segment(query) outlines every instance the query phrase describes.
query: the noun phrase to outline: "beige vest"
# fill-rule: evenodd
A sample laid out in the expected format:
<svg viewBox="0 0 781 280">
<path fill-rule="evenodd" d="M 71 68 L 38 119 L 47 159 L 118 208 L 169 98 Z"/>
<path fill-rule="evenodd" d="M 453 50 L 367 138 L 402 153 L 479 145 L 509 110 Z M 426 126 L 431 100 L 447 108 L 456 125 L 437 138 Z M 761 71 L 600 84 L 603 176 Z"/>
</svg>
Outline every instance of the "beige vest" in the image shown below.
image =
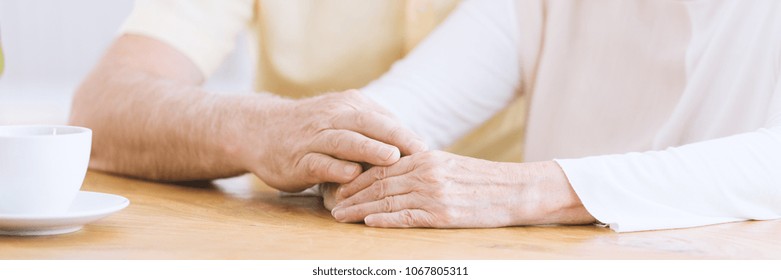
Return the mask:
<svg viewBox="0 0 781 280">
<path fill-rule="evenodd" d="M 529 101 L 524 156 L 529 161 L 546 160 L 554 158 L 574 158 L 592 155 L 622 153 L 651 149 L 655 136 L 668 119 L 686 85 L 685 58 L 691 32 L 684 4 L 679 1 L 635 1 L 613 0 L 587 1 L 559 1 L 533 0 L 519 1 L 521 36 L 522 91 Z M 611 125 L 594 125 L 607 122 Z"/>
</svg>

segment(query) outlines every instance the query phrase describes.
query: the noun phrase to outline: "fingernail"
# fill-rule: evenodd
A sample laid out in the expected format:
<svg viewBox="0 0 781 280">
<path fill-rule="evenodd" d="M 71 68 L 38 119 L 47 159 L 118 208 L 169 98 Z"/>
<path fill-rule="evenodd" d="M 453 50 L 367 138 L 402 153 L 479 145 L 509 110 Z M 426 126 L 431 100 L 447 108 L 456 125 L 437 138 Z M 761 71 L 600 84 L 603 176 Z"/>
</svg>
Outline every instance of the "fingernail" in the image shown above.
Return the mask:
<svg viewBox="0 0 781 280">
<path fill-rule="evenodd" d="M 375 217 L 372 215 L 370 215 L 364 218 L 364 223 L 368 226 L 373 227 L 375 224 Z"/>
<path fill-rule="evenodd" d="M 343 220 L 345 215 L 344 210 L 338 208 L 334 208 L 332 212 L 332 216 L 337 220 Z"/>
<path fill-rule="evenodd" d="M 427 151 L 428 149 L 427 145 L 424 142 L 420 141 L 414 141 L 411 145 L 412 151 L 415 152 L 420 152 Z"/>
<path fill-rule="evenodd" d="M 397 150 L 392 148 L 384 147 L 377 152 L 377 155 L 384 160 L 389 160 L 395 154 Z"/>
<path fill-rule="evenodd" d="M 356 170 L 356 168 L 355 167 L 351 165 L 348 165 L 344 167 L 344 171 L 345 175 L 353 175 Z"/>
</svg>

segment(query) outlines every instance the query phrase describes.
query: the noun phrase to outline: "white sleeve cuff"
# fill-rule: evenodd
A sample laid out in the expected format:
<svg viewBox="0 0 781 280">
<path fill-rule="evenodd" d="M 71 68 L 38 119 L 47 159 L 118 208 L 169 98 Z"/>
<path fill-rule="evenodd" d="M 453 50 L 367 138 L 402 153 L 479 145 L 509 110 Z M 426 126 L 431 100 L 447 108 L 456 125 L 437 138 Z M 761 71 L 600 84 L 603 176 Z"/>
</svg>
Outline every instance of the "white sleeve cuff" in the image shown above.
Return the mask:
<svg viewBox="0 0 781 280">
<path fill-rule="evenodd" d="M 610 158 L 622 156 L 637 157 L 642 155 L 637 153 L 628 155 L 600 156 L 577 159 L 559 159 L 555 160 L 562 168 L 574 190 L 588 212 L 600 222 L 606 224 L 611 229 L 617 232 L 629 232 L 650 230 L 684 228 L 744 220 L 745 219 L 702 215 L 664 204 L 664 201 L 655 200 L 653 196 L 645 196 L 634 191 L 636 187 L 621 188 L 628 183 L 637 186 L 652 187 L 654 182 L 644 182 L 639 178 L 633 183 L 627 181 L 631 178 L 631 173 L 621 169 L 632 169 L 630 165 L 621 166 L 621 163 L 610 163 Z M 671 198 L 682 198 L 671 193 Z"/>
</svg>

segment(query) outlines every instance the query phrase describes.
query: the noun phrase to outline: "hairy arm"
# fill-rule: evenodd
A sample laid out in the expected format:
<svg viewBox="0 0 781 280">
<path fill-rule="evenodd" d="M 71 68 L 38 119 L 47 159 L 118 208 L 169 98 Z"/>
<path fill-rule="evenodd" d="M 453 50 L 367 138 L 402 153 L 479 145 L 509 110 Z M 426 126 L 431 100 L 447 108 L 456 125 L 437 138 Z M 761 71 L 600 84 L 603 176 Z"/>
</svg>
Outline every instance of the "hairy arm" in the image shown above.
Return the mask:
<svg viewBox="0 0 781 280">
<path fill-rule="evenodd" d="M 230 156 L 231 143 L 237 141 L 243 123 L 249 121 L 245 116 L 275 98 L 267 96 L 239 95 L 217 95 L 204 91 L 199 86 L 205 79 L 193 63 L 185 56 L 163 43 L 143 36 L 125 35 L 118 39 L 76 92 L 70 120 L 71 124 L 91 127 L 94 131 L 94 146 L 90 168 L 145 178 L 167 180 L 201 179 L 230 176 L 245 172 L 238 161 Z"/>
<path fill-rule="evenodd" d="M 402 153 L 408 154 L 425 148 L 417 136 L 404 129 L 372 103 L 355 93 L 333 94 L 300 101 L 293 101 L 267 94 L 220 95 L 199 88 L 205 78 L 189 59 L 165 43 L 143 36 L 123 35 L 114 44 L 77 91 L 74 98 L 70 123 L 90 127 L 94 132 L 94 143 L 90 168 L 137 177 L 158 180 L 180 180 L 211 179 L 252 172 L 272 186 L 288 191 L 299 191 L 311 184 L 326 182 L 348 182 L 360 173 L 360 166 L 356 162 L 367 162 L 377 165 L 387 165 L 396 162 Z"/>
</svg>

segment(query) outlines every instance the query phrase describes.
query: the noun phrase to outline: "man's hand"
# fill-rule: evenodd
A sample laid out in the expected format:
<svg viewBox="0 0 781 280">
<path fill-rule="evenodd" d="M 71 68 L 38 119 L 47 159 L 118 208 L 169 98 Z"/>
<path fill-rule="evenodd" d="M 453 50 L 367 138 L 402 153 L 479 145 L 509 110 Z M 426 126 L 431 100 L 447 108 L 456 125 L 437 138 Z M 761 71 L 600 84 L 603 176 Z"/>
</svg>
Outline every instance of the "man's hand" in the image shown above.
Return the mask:
<svg viewBox="0 0 781 280">
<path fill-rule="evenodd" d="M 237 149 L 230 149 L 249 171 L 254 173 L 271 186 L 284 191 L 293 192 L 300 191 L 314 184 L 327 182 L 344 183 L 350 182 L 362 172 L 359 162 L 379 166 L 388 166 L 398 161 L 402 154 L 407 155 L 426 150 L 425 144 L 417 135 L 402 126 L 379 106 L 371 102 L 354 90 L 343 93 L 333 93 L 307 99 L 297 100 L 276 99 L 262 106 L 257 123 L 248 123 L 244 134 L 235 145 Z"/>
<path fill-rule="evenodd" d="M 205 77 L 191 60 L 176 49 L 154 38 L 126 34 L 119 37 L 77 91 L 73 101 L 70 123 L 93 129 L 93 146 L 90 168 L 139 178 L 168 181 L 215 179 L 253 172 L 269 184 L 289 192 L 299 191 L 312 184 L 332 181 L 344 183 L 353 179 L 360 171 L 354 162 L 367 162 L 378 165 L 387 165 L 396 162 L 401 154 L 410 154 L 425 148 L 417 136 L 402 128 L 378 106 L 353 91 L 294 101 L 267 94 L 216 94 L 200 88 Z"/>
<path fill-rule="evenodd" d="M 579 224 L 593 222 L 594 218 L 586 212 L 558 165 L 553 162 L 525 163 L 502 163 L 480 160 L 437 151 L 433 151 L 402 158 L 399 162 L 389 167 L 374 167 L 351 182 L 342 186 L 337 195 L 344 198 L 331 212 L 339 222 L 355 222 L 364 221 L 369 227 L 425 227 L 448 228 L 493 227 L 555 223 L 566 224 Z"/>
</svg>

